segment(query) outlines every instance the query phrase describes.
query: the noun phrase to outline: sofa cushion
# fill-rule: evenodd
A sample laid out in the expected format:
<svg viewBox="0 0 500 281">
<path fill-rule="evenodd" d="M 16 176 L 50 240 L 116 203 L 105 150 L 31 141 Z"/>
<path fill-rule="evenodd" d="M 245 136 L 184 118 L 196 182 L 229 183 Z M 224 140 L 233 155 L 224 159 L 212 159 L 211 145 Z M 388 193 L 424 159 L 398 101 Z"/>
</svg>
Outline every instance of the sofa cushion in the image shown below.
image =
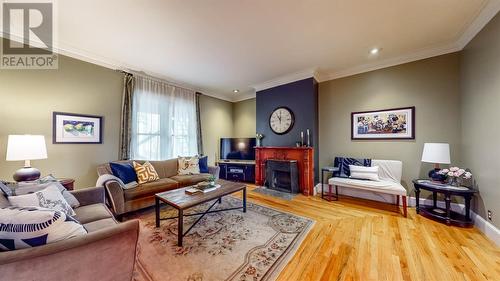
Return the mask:
<svg viewBox="0 0 500 281">
<path fill-rule="evenodd" d="M 59 190 L 61 194 L 69 205 L 73 208 L 77 208 L 80 204 L 78 200 L 59 182 L 54 177 L 49 175 L 45 177 L 41 180 L 30 183 L 25 183 L 21 184 L 15 183 L 11 183 L 4 188 L 4 194 L 8 189 L 8 194 L 6 193 L 7 196 L 25 195 L 26 194 L 32 193 L 43 190 L 50 186 L 55 186 Z"/>
<path fill-rule="evenodd" d="M 166 160 L 160 161 L 150 161 L 150 162 L 153 166 L 157 172 L 160 178 L 168 178 L 177 175 L 178 163 L 177 157 L 173 159 Z"/>
<path fill-rule="evenodd" d="M 350 173 L 350 178 L 355 179 L 370 180 L 375 181 L 379 181 L 378 173 L 379 167 L 377 166 L 372 167 L 368 167 L 353 165 L 349 165 Z"/>
<path fill-rule="evenodd" d="M 134 169 L 137 175 L 137 180 L 139 184 L 143 184 L 149 182 L 155 181 L 159 179 L 160 179 L 154 167 L 150 162 L 146 162 L 142 165 L 134 161 L 133 164 Z"/>
<path fill-rule="evenodd" d="M 328 179 L 328 183 L 331 185 L 341 186 L 346 187 L 362 189 L 377 192 L 406 196 L 406 189 L 399 183 L 394 182 L 390 181 L 376 181 L 362 180 L 346 178 L 336 177 Z"/>
<path fill-rule="evenodd" d="M 88 232 L 90 233 L 107 227 L 111 227 L 116 225 L 118 224 L 114 218 L 104 218 L 106 219 L 102 219 L 95 221 L 90 222 L 83 225 Z"/>
<path fill-rule="evenodd" d="M 179 186 L 182 187 L 193 185 L 203 181 L 207 181 L 211 174 L 203 173 L 202 174 L 190 175 L 177 175 L 170 178 L 178 182 L 179 182 Z"/>
<path fill-rule="evenodd" d="M 208 162 L 208 156 L 200 156 L 199 159 L 199 167 L 200 173 L 209 173 Z"/>
<path fill-rule="evenodd" d="M 21 207 L 25 207 L 36 206 L 40 207 L 47 208 L 63 212 L 69 216 L 74 216 L 75 212 L 65 199 L 55 183 L 52 183 L 45 188 L 45 189 L 22 195 L 14 196 L 9 196 L 8 199 L 11 205 Z"/>
<path fill-rule="evenodd" d="M 95 221 L 108 218 L 112 218 L 113 216 L 112 214 L 104 204 L 100 203 L 96 204 L 86 205 L 75 209 L 76 214 L 74 218 L 80 222 L 80 223 L 85 224 Z"/>
<path fill-rule="evenodd" d="M 173 179 L 167 178 L 163 178 L 165 179 L 160 179 L 155 181 L 142 184 L 139 184 L 137 187 L 125 190 L 124 191 L 124 196 L 126 200 L 131 200 L 142 197 L 151 196 L 157 193 L 170 190 L 175 189 L 179 187 L 179 183 Z"/>
<path fill-rule="evenodd" d="M 87 232 L 80 223 L 60 211 L 52 210 L 46 208 L 34 207 L 29 207 L 23 208 L 10 206 L 6 208 L 0 209 L 0 250 L 12 250 L 40 246 L 78 236 L 85 235 Z"/>
<path fill-rule="evenodd" d="M 127 184 L 131 182 L 137 181 L 137 176 L 133 166 L 130 163 L 126 162 L 125 163 L 111 162 L 110 167 L 114 176 L 118 177 L 124 184 Z"/>
<path fill-rule="evenodd" d="M 191 175 L 200 174 L 199 160 L 200 159 L 196 156 L 192 157 L 179 157 L 178 160 L 178 175 Z"/>
</svg>

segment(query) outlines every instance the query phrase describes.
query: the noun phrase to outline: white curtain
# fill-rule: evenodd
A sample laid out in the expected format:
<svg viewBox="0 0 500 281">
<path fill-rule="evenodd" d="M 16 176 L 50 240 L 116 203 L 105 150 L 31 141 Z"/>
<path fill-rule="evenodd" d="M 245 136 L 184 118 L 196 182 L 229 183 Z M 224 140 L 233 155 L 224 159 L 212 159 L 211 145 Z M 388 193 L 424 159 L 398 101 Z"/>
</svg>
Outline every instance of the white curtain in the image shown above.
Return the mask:
<svg viewBox="0 0 500 281">
<path fill-rule="evenodd" d="M 134 90 L 132 112 L 131 157 L 131 159 L 150 160 L 164 160 L 174 158 L 178 156 L 190 156 L 198 154 L 197 135 L 196 95 L 194 91 L 175 86 L 164 82 L 147 77 L 136 76 L 136 82 Z"/>
</svg>

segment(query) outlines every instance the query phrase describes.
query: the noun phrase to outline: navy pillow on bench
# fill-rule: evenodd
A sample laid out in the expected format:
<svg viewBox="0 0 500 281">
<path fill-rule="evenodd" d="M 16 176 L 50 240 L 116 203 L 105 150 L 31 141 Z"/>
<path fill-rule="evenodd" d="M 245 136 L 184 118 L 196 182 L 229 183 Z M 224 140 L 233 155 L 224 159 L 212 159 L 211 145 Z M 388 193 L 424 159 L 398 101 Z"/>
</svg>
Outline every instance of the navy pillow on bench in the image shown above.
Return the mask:
<svg viewBox="0 0 500 281">
<path fill-rule="evenodd" d="M 133 167 L 130 163 L 125 163 L 111 162 L 110 165 L 111 170 L 113 174 L 121 180 L 122 180 L 124 184 L 127 184 L 134 181 L 137 181 L 137 175 Z"/>
<path fill-rule="evenodd" d="M 342 157 L 335 157 L 334 163 L 334 167 L 340 168 L 339 169 L 339 170 L 334 176 L 346 178 L 349 178 L 350 174 L 349 165 L 352 165 L 370 167 L 371 165 L 371 159 L 361 159 Z"/>
<path fill-rule="evenodd" d="M 208 156 L 202 156 L 200 157 L 199 158 L 199 165 L 200 173 L 209 173 L 208 164 Z"/>
</svg>

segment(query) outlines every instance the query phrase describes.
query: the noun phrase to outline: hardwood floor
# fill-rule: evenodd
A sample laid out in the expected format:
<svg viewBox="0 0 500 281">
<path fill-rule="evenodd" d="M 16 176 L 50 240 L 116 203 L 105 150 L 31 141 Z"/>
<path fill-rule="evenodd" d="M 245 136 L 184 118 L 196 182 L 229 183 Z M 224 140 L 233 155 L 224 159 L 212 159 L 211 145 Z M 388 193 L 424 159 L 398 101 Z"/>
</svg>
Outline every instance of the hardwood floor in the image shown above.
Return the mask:
<svg viewBox="0 0 500 281">
<path fill-rule="evenodd" d="M 317 197 L 296 196 L 291 202 L 251 191 L 247 193 L 249 201 L 314 219 L 316 223 L 292 259 L 279 276 L 278 281 L 306 280 L 423 280 L 427 281 L 462 280 L 500 280 L 500 249 L 475 228 L 467 229 L 447 226 L 417 215 L 414 208 L 409 208 L 408 219 L 395 212 L 396 206 L 366 200 L 343 197 L 338 202 L 328 202 Z"/>
</svg>

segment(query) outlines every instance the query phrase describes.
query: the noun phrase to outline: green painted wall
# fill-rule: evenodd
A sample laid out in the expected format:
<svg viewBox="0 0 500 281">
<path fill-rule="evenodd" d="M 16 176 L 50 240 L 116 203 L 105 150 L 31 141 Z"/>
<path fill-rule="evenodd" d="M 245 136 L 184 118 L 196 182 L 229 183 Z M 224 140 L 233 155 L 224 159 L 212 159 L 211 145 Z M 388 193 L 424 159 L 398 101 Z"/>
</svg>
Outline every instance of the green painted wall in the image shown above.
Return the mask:
<svg viewBox="0 0 500 281">
<path fill-rule="evenodd" d="M 255 137 L 256 131 L 256 98 L 250 99 L 234 103 L 233 104 L 233 137 Z"/>
<path fill-rule="evenodd" d="M 459 54 L 454 53 L 352 76 L 320 83 L 319 88 L 320 166 L 332 165 L 334 156 L 346 156 L 398 160 L 403 161 L 403 185 L 410 191 L 414 190 L 410 180 L 424 176 L 433 166 L 420 162 L 424 142 L 450 142 L 452 163 L 459 163 L 461 158 L 460 151 L 460 140 L 459 65 Z M 416 106 L 416 140 L 386 141 L 351 141 L 351 112 L 375 110 L 411 106 Z"/>
<path fill-rule="evenodd" d="M 462 129 L 461 133 L 462 143 L 462 153 L 463 163 L 472 169 L 479 193 L 472 205 L 473 209 L 484 218 L 487 218 L 487 210 L 491 210 L 493 214 L 492 222 L 496 227 L 500 227 L 500 177 L 498 161 L 500 157 L 500 131 L 497 123 L 500 113 L 500 13 L 468 44 L 462 53 L 461 60 L 461 93 Z"/>
<path fill-rule="evenodd" d="M 92 64 L 69 58 L 60 55 L 59 70 L 0 70 L 0 103 L 2 108 L 0 112 L 0 179 L 12 180 L 12 174 L 24 164 L 20 162 L 9 162 L 5 161 L 7 143 L 7 135 L 12 134 L 42 134 L 46 138 L 48 154 L 48 159 L 32 161 L 32 166 L 39 168 L 43 175 L 51 173 L 58 177 L 70 177 L 76 179 L 76 188 L 94 186 L 97 177 L 96 172 L 96 165 L 118 158 L 120 108 L 122 89 L 122 75 L 115 71 Z M 104 116 L 104 144 L 52 144 L 52 111 L 99 115 Z"/>
</svg>

